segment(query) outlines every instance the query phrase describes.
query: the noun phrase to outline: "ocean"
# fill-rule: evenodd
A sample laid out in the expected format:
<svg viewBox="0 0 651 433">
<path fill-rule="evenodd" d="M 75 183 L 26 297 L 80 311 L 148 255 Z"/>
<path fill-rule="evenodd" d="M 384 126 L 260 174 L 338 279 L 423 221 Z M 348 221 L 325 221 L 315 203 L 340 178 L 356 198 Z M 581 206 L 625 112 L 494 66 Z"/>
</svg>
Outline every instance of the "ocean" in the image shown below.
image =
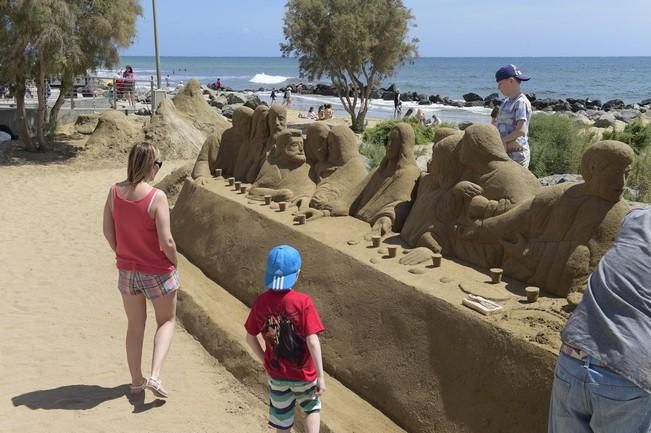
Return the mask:
<svg viewBox="0 0 651 433">
<path fill-rule="evenodd" d="M 601 57 L 487 58 L 430 58 L 417 59 L 398 68 L 395 75 L 384 80 L 382 87 L 395 83 L 402 93 L 415 92 L 431 95 L 436 94 L 461 100 L 463 93 L 474 92 L 484 97 L 497 90 L 494 78 L 495 71 L 504 64 L 513 63 L 533 78 L 522 86 L 525 92 L 533 92 L 540 98 L 589 98 L 602 100 L 621 99 L 626 103 L 635 103 L 651 97 L 651 57 Z M 237 90 L 280 87 L 300 80 L 297 60 L 293 58 L 267 57 L 161 57 L 162 86 L 173 87 L 194 77 L 206 84 L 221 78 L 223 85 Z M 459 109 L 437 105 L 423 107 L 427 114 L 436 114 L 446 121 L 457 122 L 465 120 L 476 121 L 488 121 L 488 110 L 481 107 Z M 155 60 L 153 56 L 122 56 L 123 65 L 131 64 L 140 80 L 155 76 Z M 332 98 L 295 95 L 295 107 L 302 110 L 328 101 L 343 112 L 338 98 Z M 373 100 L 369 109 L 369 117 L 390 117 L 393 111 L 392 102 Z M 118 71 L 99 70 L 97 75 L 110 76 Z M 258 92 L 262 98 L 268 101 L 268 91 Z"/>
</svg>

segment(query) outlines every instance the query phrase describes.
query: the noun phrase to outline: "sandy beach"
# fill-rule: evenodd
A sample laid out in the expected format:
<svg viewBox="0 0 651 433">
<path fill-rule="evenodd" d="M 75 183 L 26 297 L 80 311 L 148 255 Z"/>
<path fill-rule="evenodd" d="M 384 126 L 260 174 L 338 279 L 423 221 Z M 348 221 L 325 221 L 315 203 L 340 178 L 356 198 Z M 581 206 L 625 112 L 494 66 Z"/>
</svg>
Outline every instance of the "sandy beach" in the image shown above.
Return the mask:
<svg viewBox="0 0 651 433">
<path fill-rule="evenodd" d="M 4 297 L 0 325 L 4 331 L 0 363 L 4 371 L 0 381 L 0 431 L 5 432 L 179 432 L 266 432 L 266 403 L 256 398 L 215 360 L 179 325 L 162 376 L 171 395 L 165 404 L 147 392 L 143 398 L 129 399 L 126 392 L 129 379 L 123 342 L 126 323 L 116 283 L 117 274 L 112 254 L 101 234 L 101 210 L 110 184 L 124 176 L 124 168 L 116 163 L 99 160 L 91 163 L 41 164 L 14 166 L 0 166 L 0 199 L 3 205 L 0 209 L 0 261 L 3 265 L 0 280 Z M 151 307 L 143 358 L 144 371 L 147 375 L 155 320 Z M 166 162 L 163 172 L 167 173 L 183 162 Z"/>
</svg>

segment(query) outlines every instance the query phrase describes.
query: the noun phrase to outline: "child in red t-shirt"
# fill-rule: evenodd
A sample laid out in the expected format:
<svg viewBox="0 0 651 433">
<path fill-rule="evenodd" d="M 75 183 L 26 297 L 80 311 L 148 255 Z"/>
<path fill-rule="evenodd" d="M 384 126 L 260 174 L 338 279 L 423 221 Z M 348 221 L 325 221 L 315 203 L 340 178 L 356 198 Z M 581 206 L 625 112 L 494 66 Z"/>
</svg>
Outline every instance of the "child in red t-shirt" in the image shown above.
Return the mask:
<svg viewBox="0 0 651 433">
<path fill-rule="evenodd" d="M 306 433 L 318 433 L 320 424 L 320 397 L 326 390 L 320 344 L 318 335 L 324 328 L 318 313 L 309 295 L 292 290 L 301 270 L 301 255 L 296 249 L 288 245 L 280 245 L 271 250 L 268 257 L 265 275 L 265 284 L 268 289 L 257 298 L 245 323 L 247 343 L 264 365 L 269 377 L 268 381 L 270 397 L 269 424 L 280 432 L 287 431 L 294 425 L 295 406 L 297 402 L 306 414 Z M 265 351 L 261 346 L 257 337 L 261 332 L 265 343 Z"/>
</svg>

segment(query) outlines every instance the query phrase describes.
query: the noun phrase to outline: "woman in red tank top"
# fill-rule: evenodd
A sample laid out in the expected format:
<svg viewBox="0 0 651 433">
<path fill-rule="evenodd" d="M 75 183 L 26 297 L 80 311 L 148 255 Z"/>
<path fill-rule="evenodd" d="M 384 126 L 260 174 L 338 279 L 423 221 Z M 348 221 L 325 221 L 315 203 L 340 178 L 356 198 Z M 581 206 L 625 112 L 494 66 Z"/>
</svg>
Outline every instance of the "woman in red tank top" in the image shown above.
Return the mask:
<svg viewBox="0 0 651 433">
<path fill-rule="evenodd" d="M 176 292 L 180 285 L 177 270 L 177 259 L 176 246 L 171 234 L 169 206 L 166 194 L 150 185 L 162 166 L 157 149 L 152 144 L 142 143 L 134 146 L 129 153 L 127 179 L 112 186 L 109 192 L 104 209 L 103 228 L 104 234 L 116 257 L 116 262 L 119 273 L 118 284 L 128 321 L 126 340 L 127 361 L 132 379 L 130 389 L 131 393 L 138 393 L 147 388 L 159 397 L 167 397 L 167 393 L 163 387 L 160 378 L 161 367 L 169 349 L 175 328 Z M 150 299 L 154 308 L 158 328 L 155 335 L 150 378 L 145 379 L 142 373 L 141 362 L 146 316 L 146 299 Z"/>
</svg>

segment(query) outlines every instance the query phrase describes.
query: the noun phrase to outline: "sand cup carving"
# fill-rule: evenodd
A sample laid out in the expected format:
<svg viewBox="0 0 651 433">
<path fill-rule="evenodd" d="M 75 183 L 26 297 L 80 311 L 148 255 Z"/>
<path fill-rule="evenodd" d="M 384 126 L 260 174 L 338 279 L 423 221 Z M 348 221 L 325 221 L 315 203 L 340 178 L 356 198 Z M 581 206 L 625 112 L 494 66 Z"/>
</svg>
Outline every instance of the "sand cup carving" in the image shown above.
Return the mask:
<svg viewBox="0 0 651 433">
<path fill-rule="evenodd" d="M 537 287 L 530 286 L 525 288 L 527 300 L 530 304 L 536 302 L 539 296 L 540 291 L 541 290 Z"/>
<path fill-rule="evenodd" d="M 264 195 L 264 199 L 265 205 L 270 205 L 272 201 L 272 196 L 268 194 L 266 195 Z"/>
<path fill-rule="evenodd" d="M 397 256 L 398 248 L 397 246 L 390 246 L 387 248 L 388 252 L 388 257 L 390 258 L 394 258 Z"/>
<path fill-rule="evenodd" d="M 280 202 L 279 205 L 279 209 L 282 213 L 283 212 L 285 211 L 287 206 L 287 202 Z"/>
<path fill-rule="evenodd" d="M 233 186 L 235 182 L 235 178 L 234 177 L 230 177 L 227 179 L 228 183 L 229 186 Z"/>
<path fill-rule="evenodd" d="M 377 248 L 380 246 L 382 238 L 380 235 L 373 235 L 371 238 L 372 242 L 372 246 L 375 248 Z"/>
<path fill-rule="evenodd" d="M 436 253 L 432 255 L 432 266 L 435 267 L 439 267 L 441 266 L 442 256 L 440 253 Z"/>
<path fill-rule="evenodd" d="M 492 268 L 489 270 L 490 278 L 491 276 L 491 281 L 493 284 L 497 284 L 501 282 L 503 273 L 503 269 L 499 268 Z"/>
</svg>

